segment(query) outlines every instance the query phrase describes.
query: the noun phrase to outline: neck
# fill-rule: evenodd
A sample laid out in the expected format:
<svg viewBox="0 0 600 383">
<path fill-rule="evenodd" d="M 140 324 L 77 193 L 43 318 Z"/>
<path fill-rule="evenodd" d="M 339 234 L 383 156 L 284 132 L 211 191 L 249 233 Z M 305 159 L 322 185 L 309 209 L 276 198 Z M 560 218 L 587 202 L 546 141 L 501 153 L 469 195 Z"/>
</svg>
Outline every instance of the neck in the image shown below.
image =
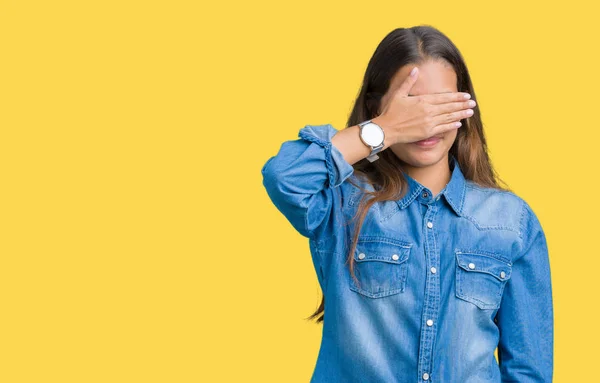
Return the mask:
<svg viewBox="0 0 600 383">
<path fill-rule="evenodd" d="M 405 164 L 403 168 L 408 175 L 424 186 L 430 189 L 435 197 L 447 184 L 450 181 L 451 173 L 448 156 L 445 156 L 443 159 L 434 164 L 423 167 L 415 167 Z"/>
</svg>

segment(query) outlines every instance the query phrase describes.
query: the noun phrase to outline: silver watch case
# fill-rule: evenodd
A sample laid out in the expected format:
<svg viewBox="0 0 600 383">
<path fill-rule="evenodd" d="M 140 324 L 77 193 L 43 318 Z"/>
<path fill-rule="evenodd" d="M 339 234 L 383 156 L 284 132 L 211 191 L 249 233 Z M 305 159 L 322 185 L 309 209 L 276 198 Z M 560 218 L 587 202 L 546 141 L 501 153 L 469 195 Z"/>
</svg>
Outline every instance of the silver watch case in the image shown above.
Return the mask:
<svg viewBox="0 0 600 383">
<path fill-rule="evenodd" d="M 377 154 L 383 149 L 384 145 L 385 134 L 382 128 L 371 120 L 367 120 L 358 124 L 360 130 L 359 135 L 362 142 L 372 150 L 370 154 L 367 158 L 371 163 L 380 158 Z"/>
</svg>

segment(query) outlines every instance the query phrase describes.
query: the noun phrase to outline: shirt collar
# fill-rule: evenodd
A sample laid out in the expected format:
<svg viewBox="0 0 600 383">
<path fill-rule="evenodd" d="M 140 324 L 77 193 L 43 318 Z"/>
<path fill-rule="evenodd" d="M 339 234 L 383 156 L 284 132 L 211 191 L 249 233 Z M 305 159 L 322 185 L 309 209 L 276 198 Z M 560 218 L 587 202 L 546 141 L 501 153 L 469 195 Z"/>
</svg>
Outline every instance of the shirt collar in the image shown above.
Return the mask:
<svg viewBox="0 0 600 383">
<path fill-rule="evenodd" d="M 449 152 L 449 164 L 451 172 L 451 178 L 443 190 L 438 194 L 443 196 L 457 214 L 462 217 L 462 211 L 466 185 L 466 180 L 455 157 Z M 408 183 L 408 189 L 405 195 L 402 199 L 396 201 L 401 209 L 406 208 L 415 198 L 424 203 L 430 203 L 432 200 L 432 191 L 420 183 L 406 173 L 403 173 Z M 427 197 L 422 196 L 424 191 L 427 191 Z"/>
</svg>

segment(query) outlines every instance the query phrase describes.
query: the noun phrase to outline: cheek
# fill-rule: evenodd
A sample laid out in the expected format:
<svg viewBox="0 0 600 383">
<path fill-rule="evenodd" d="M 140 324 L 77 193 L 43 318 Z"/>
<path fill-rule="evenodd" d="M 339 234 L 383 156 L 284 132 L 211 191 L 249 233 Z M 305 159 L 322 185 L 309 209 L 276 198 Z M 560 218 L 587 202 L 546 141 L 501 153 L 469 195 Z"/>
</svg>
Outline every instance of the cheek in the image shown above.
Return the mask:
<svg viewBox="0 0 600 383">
<path fill-rule="evenodd" d="M 447 131 L 445 134 L 444 139 L 448 144 L 448 146 L 452 146 L 452 145 L 456 139 L 456 138 L 458 134 L 458 129 L 454 129 L 450 131 Z"/>
</svg>

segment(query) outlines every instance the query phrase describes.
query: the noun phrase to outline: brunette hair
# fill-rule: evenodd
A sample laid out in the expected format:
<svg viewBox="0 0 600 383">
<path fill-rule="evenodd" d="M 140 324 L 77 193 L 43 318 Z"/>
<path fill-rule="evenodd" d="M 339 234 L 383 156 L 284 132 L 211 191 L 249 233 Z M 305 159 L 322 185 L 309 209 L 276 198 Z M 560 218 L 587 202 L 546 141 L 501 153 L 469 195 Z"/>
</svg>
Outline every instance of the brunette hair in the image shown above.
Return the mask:
<svg viewBox="0 0 600 383">
<path fill-rule="evenodd" d="M 347 128 L 356 125 L 360 122 L 377 117 L 380 106 L 381 99 L 388 89 L 392 78 L 399 69 L 406 65 L 418 65 L 428 61 L 442 61 L 452 66 L 457 76 L 457 91 L 471 94 L 471 99 L 476 100 L 475 92 L 464 60 L 460 52 L 450 39 L 437 29 L 429 25 L 421 25 L 408 28 L 398 28 L 387 34 L 377 47 L 367 66 L 362 85 L 347 122 Z M 403 162 L 390 149 L 379 153 L 379 159 L 371 163 L 365 158 L 354 164 L 354 175 L 373 186 L 373 191 L 366 190 L 348 179 L 350 183 L 364 192 L 352 221 L 357 221 L 347 259 L 351 275 L 356 280 L 354 269 L 354 254 L 361 226 L 370 207 L 379 201 L 398 200 L 406 194 L 407 182 L 402 173 Z M 484 187 L 488 187 L 510 191 L 506 183 L 499 178 L 490 161 L 481 118 L 481 107 L 478 102 L 477 107 L 473 108 L 474 114 L 468 118 L 461 120 L 462 125 L 457 131 L 457 137 L 449 151 L 457 161 L 466 179 Z M 306 319 L 311 320 L 316 319 L 316 324 L 324 321 L 325 299 L 323 295 L 320 305 L 316 311 Z M 506 186 L 501 187 L 498 181 Z"/>
</svg>

